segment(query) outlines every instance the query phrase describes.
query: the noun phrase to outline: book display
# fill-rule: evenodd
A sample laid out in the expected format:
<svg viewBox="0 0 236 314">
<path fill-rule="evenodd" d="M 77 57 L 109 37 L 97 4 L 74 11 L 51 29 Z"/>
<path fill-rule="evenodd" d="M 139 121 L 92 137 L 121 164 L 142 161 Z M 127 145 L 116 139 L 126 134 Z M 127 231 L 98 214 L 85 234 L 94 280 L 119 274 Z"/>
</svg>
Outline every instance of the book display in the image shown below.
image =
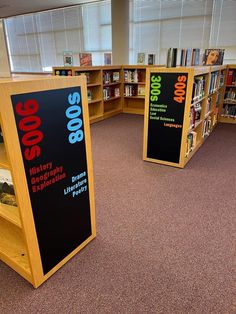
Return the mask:
<svg viewBox="0 0 236 314">
<path fill-rule="evenodd" d="M 91 146 L 85 78 L 60 78 L 52 77 L 30 80 L 12 80 L 0 82 L 0 92 L 2 99 L 0 110 L 0 125 L 3 136 L 3 141 L 0 145 L 0 259 L 17 272 L 36 288 L 46 280 L 95 237 L 95 217 Z"/>
<path fill-rule="evenodd" d="M 146 67 L 147 66 L 143 66 L 139 65 L 141 66 L 125 66 L 123 67 L 124 89 L 124 97 L 123 112 L 127 113 L 144 114 L 145 93 Z"/>
<path fill-rule="evenodd" d="M 144 160 L 167 165 L 183 168 L 203 143 L 210 134 L 218 121 L 218 106 L 223 93 L 223 85 L 226 66 L 213 66 L 211 67 L 182 67 L 173 69 L 161 68 L 151 68 L 147 69 L 145 108 L 144 137 L 143 156 Z"/>
<path fill-rule="evenodd" d="M 236 65 L 228 65 L 227 68 L 226 79 L 226 83 L 223 88 L 224 88 L 224 98 L 222 102 L 220 102 L 220 122 L 228 123 L 232 123 L 232 124 L 236 123 Z"/>
</svg>

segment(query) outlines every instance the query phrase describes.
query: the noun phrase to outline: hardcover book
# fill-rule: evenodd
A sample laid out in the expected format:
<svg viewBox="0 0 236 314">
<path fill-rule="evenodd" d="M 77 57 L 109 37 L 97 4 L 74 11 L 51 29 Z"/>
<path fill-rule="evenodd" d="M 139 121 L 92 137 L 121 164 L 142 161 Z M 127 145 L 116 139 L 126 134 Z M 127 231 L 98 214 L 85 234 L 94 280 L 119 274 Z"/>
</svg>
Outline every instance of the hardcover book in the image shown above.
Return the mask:
<svg viewBox="0 0 236 314">
<path fill-rule="evenodd" d="M 203 65 L 221 65 L 223 64 L 224 52 L 226 50 L 222 49 L 206 49 L 203 58 Z"/>
<path fill-rule="evenodd" d="M 112 57 L 112 53 L 104 53 L 104 65 L 111 65 Z"/>
<path fill-rule="evenodd" d="M 143 65 L 144 63 L 145 65 L 145 53 L 138 53 L 137 58 L 137 64 Z"/>
<path fill-rule="evenodd" d="M 92 54 L 90 53 L 80 53 L 79 56 L 80 62 L 80 66 L 92 66 Z"/>
<path fill-rule="evenodd" d="M 148 54 L 148 65 L 154 65 L 155 63 L 155 54 Z"/>
<path fill-rule="evenodd" d="M 72 51 L 64 51 L 63 54 L 63 60 L 64 66 L 72 66 L 73 64 L 73 55 Z"/>
</svg>

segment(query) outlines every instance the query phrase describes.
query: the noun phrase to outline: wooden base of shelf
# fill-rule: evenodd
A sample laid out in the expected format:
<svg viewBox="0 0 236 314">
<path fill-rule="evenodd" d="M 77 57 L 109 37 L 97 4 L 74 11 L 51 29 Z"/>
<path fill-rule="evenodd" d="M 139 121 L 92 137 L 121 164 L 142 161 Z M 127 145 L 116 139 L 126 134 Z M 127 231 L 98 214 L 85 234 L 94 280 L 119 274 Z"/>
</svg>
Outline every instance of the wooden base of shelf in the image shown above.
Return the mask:
<svg viewBox="0 0 236 314">
<path fill-rule="evenodd" d="M 236 124 L 236 118 L 227 117 L 221 116 L 220 115 L 219 122 L 223 123 Z"/>
<path fill-rule="evenodd" d="M 144 109 L 138 109 L 134 108 L 124 107 L 123 110 L 124 113 L 135 114 L 144 115 Z"/>
<path fill-rule="evenodd" d="M 90 124 L 92 124 L 96 122 L 98 122 L 102 120 L 103 120 L 103 116 L 100 114 L 98 115 L 94 115 L 90 116 Z"/>
<path fill-rule="evenodd" d="M 120 108 L 118 109 L 110 110 L 106 112 L 104 112 L 104 119 L 107 118 L 111 117 L 120 113 L 122 113 L 122 109 Z"/>
<path fill-rule="evenodd" d="M 187 155 L 189 156 L 185 156 L 184 166 L 185 165 L 189 162 L 190 158 L 191 159 L 201 146 L 202 144 L 202 142 L 198 142 L 191 152 Z"/>
<path fill-rule="evenodd" d="M 4 219 L 0 217 L 0 228 L 1 232 L 0 243 L 0 259 L 17 272 L 23 277 L 27 280 L 32 283 L 32 278 L 28 259 L 25 245 L 23 244 L 25 243 L 21 229 L 8 222 Z"/>
</svg>

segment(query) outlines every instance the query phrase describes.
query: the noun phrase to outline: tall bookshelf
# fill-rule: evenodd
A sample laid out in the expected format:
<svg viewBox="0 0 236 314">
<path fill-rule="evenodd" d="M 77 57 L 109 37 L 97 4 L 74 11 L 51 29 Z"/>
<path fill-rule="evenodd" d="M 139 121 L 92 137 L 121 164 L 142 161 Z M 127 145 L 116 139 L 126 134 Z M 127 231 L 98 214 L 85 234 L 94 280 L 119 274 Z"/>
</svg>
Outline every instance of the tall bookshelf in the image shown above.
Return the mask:
<svg viewBox="0 0 236 314">
<path fill-rule="evenodd" d="M 230 64 L 231 65 L 227 65 L 227 69 L 224 87 L 223 88 L 224 96 L 220 104 L 220 114 L 219 121 L 224 123 L 228 123 L 235 124 L 236 122 L 236 65 Z"/>
<path fill-rule="evenodd" d="M 122 67 L 123 73 L 124 95 L 123 112 L 126 113 L 140 114 L 143 115 L 144 113 L 145 95 L 146 73 L 147 66 L 143 65 L 127 65 Z"/>
<path fill-rule="evenodd" d="M 213 67 L 201 67 L 155 68 L 147 69 L 145 108 L 144 139 L 143 152 L 143 159 L 147 161 L 183 168 L 198 150 L 211 133 L 218 121 L 218 107 L 223 94 L 223 88 L 225 73 L 225 66 L 217 66 Z"/>
<path fill-rule="evenodd" d="M 0 202 L 0 259 L 28 281 L 36 288 L 46 280 L 96 236 L 95 226 L 94 199 L 90 133 L 87 108 L 86 83 L 84 78 L 57 78 L 53 77 L 41 79 L 0 81 L 0 92 L 2 99 L 0 110 L 0 125 L 4 139 L 0 144 L 0 174 L 7 171 L 12 179 L 16 204 L 11 205 Z M 80 190 L 72 184 L 72 174 L 73 180 L 79 183 Z M 73 186 L 74 197 L 68 187 Z M 83 199 L 82 204 L 76 193 Z M 1 197 L 4 192 L 1 187 Z M 77 135 L 71 133 L 79 131 Z M 79 212 L 84 214 L 79 217 Z M 87 180 L 82 182 L 82 178 Z"/>
</svg>

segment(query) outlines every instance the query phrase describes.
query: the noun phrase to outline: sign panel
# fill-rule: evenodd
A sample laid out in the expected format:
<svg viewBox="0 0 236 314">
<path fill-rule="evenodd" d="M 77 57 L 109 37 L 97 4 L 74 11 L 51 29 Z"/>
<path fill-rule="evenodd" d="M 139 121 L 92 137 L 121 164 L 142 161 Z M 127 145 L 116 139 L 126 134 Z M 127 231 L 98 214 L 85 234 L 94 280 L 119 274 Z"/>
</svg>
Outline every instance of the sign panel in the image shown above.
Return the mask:
<svg viewBox="0 0 236 314">
<path fill-rule="evenodd" d="M 92 233 L 91 229 L 89 188 L 86 151 L 82 102 L 80 87 L 67 88 L 14 95 L 11 97 L 26 175 L 38 241 L 44 274 L 48 272 L 89 237 Z"/>
<path fill-rule="evenodd" d="M 148 115 L 148 121 L 147 158 L 150 158 L 165 161 L 176 163 L 179 163 L 184 114 L 188 73 L 159 73 L 151 73 L 150 76 L 149 110 Z"/>
</svg>

